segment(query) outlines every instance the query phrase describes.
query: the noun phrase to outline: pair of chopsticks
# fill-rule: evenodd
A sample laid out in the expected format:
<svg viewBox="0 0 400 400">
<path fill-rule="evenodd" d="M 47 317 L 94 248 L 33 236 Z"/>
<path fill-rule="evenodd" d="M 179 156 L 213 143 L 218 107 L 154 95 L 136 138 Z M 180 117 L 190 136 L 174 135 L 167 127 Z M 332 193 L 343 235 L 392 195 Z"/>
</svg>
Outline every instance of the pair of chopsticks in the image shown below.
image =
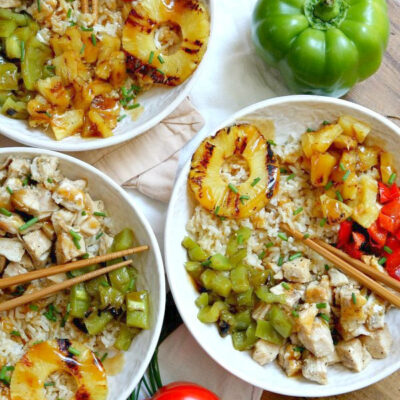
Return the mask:
<svg viewBox="0 0 400 400">
<path fill-rule="evenodd" d="M 354 259 L 345 253 L 319 239 L 304 238 L 304 234 L 290 227 L 286 224 L 281 224 L 281 228 L 296 239 L 301 241 L 326 259 L 333 263 L 340 270 L 355 280 L 395 306 L 400 308 L 400 297 L 378 283 L 380 282 L 393 289 L 400 292 L 400 282 L 391 277 L 356 259 Z"/>
<path fill-rule="evenodd" d="M 98 22 L 97 21 L 98 13 L 98 0 L 92 0 L 91 9 L 92 13 L 94 16 L 94 23 Z M 89 13 L 89 0 L 81 0 L 81 9 L 83 13 Z"/>
<path fill-rule="evenodd" d="M 0 279 L 0 289 L 22 284 L 34 280 L 51 276 L 86 267 L 94 264 L 108 261 L 148 250 L 150 248 L 145 245 L 103 255 L 91 258 L 37 270 L 16 276 Z M 102 268 L 50 286 L 32 293 L 20 296 L 10 300 L 0 303 L 0 311 L 6 311 L 31 302 L 48 297 L 60 291 L 68 288 L 74 285 L 97 277 L 132 263 L 130 259 L 129 260 Z"/>
</svg>

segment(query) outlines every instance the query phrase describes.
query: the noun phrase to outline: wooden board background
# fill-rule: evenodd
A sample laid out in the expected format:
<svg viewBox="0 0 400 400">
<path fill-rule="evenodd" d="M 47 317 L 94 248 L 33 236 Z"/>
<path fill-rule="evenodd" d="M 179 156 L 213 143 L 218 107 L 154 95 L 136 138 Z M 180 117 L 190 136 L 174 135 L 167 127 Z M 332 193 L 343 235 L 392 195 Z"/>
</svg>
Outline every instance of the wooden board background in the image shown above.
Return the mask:
<svg viewBox="0 0 400 400">
<path fill-rule="evenodd" d="M 400 0 L 388 0 L 389 15 L 391 20 L 391 31 L 388 48 L 383 62 L 379 70 L 375 75 L 353 88 L 344 98 L 372 109 L 389 118 L 400 126 Z M 384 380 L 376 384 L 361 390 L 348 394 L 323 398 L 313 398 L 313 400 L 321 399 L 330 400 L 400 400 L 400 370 Z M 297 397 L 285 396 L 264 392 L 262 400 L 287 400 L 300 399 Z M 358 378 L 354 373 L 354 379 Z"/>
</svg>

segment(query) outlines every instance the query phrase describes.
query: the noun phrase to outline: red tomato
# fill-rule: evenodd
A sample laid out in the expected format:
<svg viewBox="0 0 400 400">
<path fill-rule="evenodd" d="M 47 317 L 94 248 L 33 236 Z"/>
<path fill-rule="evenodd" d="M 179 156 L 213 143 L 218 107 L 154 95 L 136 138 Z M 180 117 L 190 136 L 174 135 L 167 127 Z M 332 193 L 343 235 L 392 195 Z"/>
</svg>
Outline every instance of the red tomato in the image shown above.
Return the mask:
<svg viewBox="0 0 400 400">
<path fill-rule="evenodd" d="M 183 382 L 175 382 L 162 387 L 152 398 L 152 400 L 221 400 L 216 395 L 207 389 L 193 383 Z"/>
<path fill-rule="evenodd" d="M 352 223 L 353 222 L 345 220 L 347 221 L 343 221 L 340 225 L 340 228 L 338 234 L 337 248 L 343 248 L 350 241 L 352 230 Z"/>
<path fill-rule="evenodd" d="M 393 251 L 393 253 L 387 256 L 387 260 L 385 266 L 387 271 L 389 275 L 395 279 L 400 280 L 400 249 L 395 250 L 397 251 Z"/>
<path fill-rule="evenodd" d="M 381 182 L 378 183 L 379 187 L 379 191 L 380 203 L 384 204 L 400 197 L 400 191 L 397 185 L 393 183 L 390 187 L 386 185 Z"/>
<path fill-rule="evenodd" d="M 381 248 L 385 245 L 387 238 L 388 232 L 384 229 L 375 221 L 370 227 L 368 231 L 370 238 L 371 245 L 374 247 Z"/>
<path fill-rule="evenodd" d="M 400 199 L 396 199 L 386 204 L 381 210 L 379 217 L 379 223 L 381 227 L 385 229 L 394 234 L 400 227 Z"/>
</svg>

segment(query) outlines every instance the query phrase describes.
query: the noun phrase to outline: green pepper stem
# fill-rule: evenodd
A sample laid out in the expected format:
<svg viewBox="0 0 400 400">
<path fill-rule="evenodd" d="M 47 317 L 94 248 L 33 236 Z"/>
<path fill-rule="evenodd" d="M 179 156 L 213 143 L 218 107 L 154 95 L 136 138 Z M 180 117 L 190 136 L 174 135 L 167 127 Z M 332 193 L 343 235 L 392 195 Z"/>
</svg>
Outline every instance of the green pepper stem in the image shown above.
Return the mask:
<svg viewBox="0 0 400 400">
<path fill-rule="evenodd" d="M 341 6 L 340 4 L 341 2 L 337 0 L 320 0 L 316 5 L 314 9 L 314 14 L 315 16 L 323 21 L 329 22 L 330 21 L 339 15 Z"/>
</svg>

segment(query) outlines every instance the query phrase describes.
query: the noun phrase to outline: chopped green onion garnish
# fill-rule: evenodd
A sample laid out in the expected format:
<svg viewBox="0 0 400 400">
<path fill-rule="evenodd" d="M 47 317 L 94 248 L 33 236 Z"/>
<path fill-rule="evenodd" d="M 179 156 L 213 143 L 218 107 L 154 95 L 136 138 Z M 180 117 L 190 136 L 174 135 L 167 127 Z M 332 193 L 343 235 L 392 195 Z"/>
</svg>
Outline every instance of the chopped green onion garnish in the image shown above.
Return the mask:
<svg viewBox="0 0 400 400">
<path fill-rule="evenodd" d="M 233 192 L 236 194 L 238 193 L 238 190 L 234 185 L 230 183 L 229 185 L 228 183 L 228 188 Z"/>
<path fill-rule="evenodd" d="M 53 322 L 57 321 L 56 311 L 57 313 L 57 311 L 53 304 L 49 304 L 51 305 L 48 305 L 47 310 L 43 315 L 50 321 L 54 321 Z"/>
<path fill-rule="evenodd" d="M 352 300 L 353 304 L 357 304 L 357 299 L 355 293 L 352 293 Z"/>
<path fill-rule="evenodd" d="M 156 71 L 158 71 L 160 74 L 165 75 L 165 72 L 157 68 Z"/>
<path fill-rule="evenodd" d="M 290 290 L 290 286 L 285 282 L 282 282 L 281 284 L 284 289 L 286 290 Z"/>
<path fill-rule="evenodd" d="M 295 352 L 299 352 L 302 353 L 305 349 L 306 348 L 299 346 L 295 346 L 297 347 L 293 347 L 293 349 Z"/>
<path fill-rule="evenodd" d="M 140 107 L 140 103 L 136 103 L 132 104 L 126 107 L 129 111 L 130 110 L 135 109 Z"/>
<path fill-rule="evenodd" d="M 328 190 L 333 186 L 333 182 L 331 181 L 330 181 L 325 185 L 324 189 L 327 190 Z"/>
<path fill-rule="evenodd" d="M 250 198 L 250 196 L 246 195 L 242 195 L 239 197 L 239 199 L 243 205 L 244 203 L 245 200 L 249 200 Z"/>
<path fill-rule="evenodd" d="M 293 210 L 293 215 L 295 216 L 302 212 L 303 211 L 303 207 L 301 207 L 299 208 L 294 211 Z"/>
<path fill-rule="evenodd" d="M 70 7 L 67 13 L 67 18 L 70 19 L 72 13 L 72 9 Z"/>
<path fill-rule="evenodd" d="M 104 362 L 108 355 L 108 353 L 105 353 L 100 360 L 102 362 Z"/>
<path fill-rule="evenodd" d="M 381 265 L 385 264 L 387 260 L 387 258 L 385 257 L 383 257 L 379 259 L 378 264 Z"/>
<path fill-rule="evenodd" d="M 218 215 L 220 208 L 220 206 L 217 206 L 215 209 L 214 214 L 217 215 Z"/>
<path fill-rule="evenodd" d="M 163 64 L 165 61 L 162 56 L 163 55 L 159 54 L 158 57 L 157 57 L 160 63 Z"/>
<path fill-rule="evenodd" d="M 244 240 L 244 236 L 242 234 L 238 234 L 240 235 L 237 235 L 237 243 L 239 244 L 243 244 Z"/>
<path fill-rule="evenodd" d="M 25 42 L 23 41 L 20 42 L 21 56 L 21 61 L 24 61 L 25 55 Z"/>
<path fill-rule="evenodd" d="M 15 330 L 14 330 L 10 332 L 11 335 L 16 336 L 21 336 L 20 332 Z"/>
<path fill-rule="evenodd" d="M 330 317 L 327 315 L 323 313 L 320 313 L 319 316 L 320 317 L 323 319 L 327 322 L 331 321 L 330 320 Z"/>
<path fill-rule="evenodd" d="M 55 386 L 55 383 L 53 382 L 45 382 L 44 384 L 44 388 L 45 387 Z"/>
<path fill-rule="evenodd" d="M 341 162 L 340 161 L 339 166 L 342 171 L 346 171 L 346 169 L 343 163 Z"/>
<path fill-rule="evenodd" d="M 256 178 L 252 181 L 251 186 L 254 187 L 261 179 L 262 178 L 258 177 Z"/>
<path fill-rule="evenodd" d="M 104 287 L 110 287 L 110 284 L 106 281 L 101 281 L 100 284 Z"/>
<path fill-rule="evenodd" d="M 76 22 L 72 21 L 69 22 L 70 26 L 76 26 L 77 25 Z"/>
<path fill-rule="evenodd" d="M 281 239 L 285 241 L 288 241 L 288 238 L 286 234 L 281 232 L 279 232 L 277 236 Z"/>
<path fill-rule="evenodd" d="M 314 130 L 310 128 L 306 128 L 308 129 L 305 131 L 310 132 L 314 132 Z"/>
<path fill-rule="evenodd" d="M 119 122 L 121 121 L 128 115 L 125 114 L 121 115 L 117 118 L 118 123 Z"/>
<path fill-rule="evenodd" d="M 72 230 L 69 231 L 69 232 L 71 236 L 75 246 L 78 250 L 81 249 L 80 241 L 81 239 L 81 235 L 76 232 L 75 232 Z"/>
<path fill-rule="evenodd" d="M 41 11 L 41 5 L 40 0 L 37 0 L 37 7 L 39 14 Z"/>
<path fill-rule="evenodd" d="M 325 264 L 324 267 L 327 272 L 330 268 L 331 267 L 327 264 Z"/>
<path fill-rule="evenodd" d="M 81 30 L 84 31 L 90 32 L 93 31 L 93 27 L 87 27 L 81 26 Z"/>
<path fill-rule="evenodd" d="M 392 254 L 393 252 L 393 250 L 389 247 L 385 245 L 383 248 L 385 252 L 389 253 L 387 254 Z"/>
<path fill-rule="evenodd" d="M 50 112 L 46 111 L 45 114 L 48 118 L 52 118 L 52 114 Z"/>
<path fill-rule="evenodd" d="M 342 178 L 343 181 L 346 181 L 348 178 L 351 172 L 349 171 L 351 170 L 347 170 Z"/>
<path fill-rule="evenodd" d="M 338 191 L 336 191 L 336 195 L 338 200 L 341 202 L 343 202 L 343 198 L 340 192 Z"/>
<path fill-rule="evenodd" d="M 307 239 L 311 236 L 309 235 L 311 234 L 307 233 L 303 235 L 303 239 Z"/>
<path fill-rule="evenodd" d="M 83 44 L 80 50 L 80 54 L 83 54 L 85 50 L 85 46 L 86 48 L 85 44 Z"/>
<path fill-rule="evenodd" d="M 29 176 L 26 176 L 23 180 L 22 182 L 23 186 L 27 186 L 29 181 Z"/>
<path fill-rule="evenodd" d="M 293 317 L 298 318 L 299 317 L 299 313 L 297 311 L 293 310 L 291 313 Z"/>
<path fill-rule="evenodd" d="M 82 255 L 82 259 L 88 259 L 89 257 L 89 253 L 86 253 Z"/>
<path fill-rule="evenodd" d="M 287 172 L 286 168 L 282 167 L 280 169 L 281 174 L 282 173 L 286 173 Z"/>
<path fill-rule="evenodd" d="M 97 237 L 95 237 L 97 241 L 103 234 L 103 232 L 99 232 L 96 236 Z"/>
<path fill-rule="evenodd" d="M 277 263 L 278 266 L 282 266 L 283 265 L 284 257 L 282 256 L 280 256 Z"/>
<path fill-rule="evenodd" d="M 85 216 L 87 214 L 85 210 L 84 209 L 81 213 L 82 216 Z"/>
<path fill-rule="evenodd" d="M 276 146 L 277 144 L 272 140 L 267 140 L 267 143 L 271 145 Z"/>
<path fill-rule="evenodd" d="M 154 57 L 154 51 L 151 51 L 149 56 L 148 63 L 151 64 L 152 64 Z"/>
<path fill-rule="evenodd" d="M 34 304 L 30 304 L 29 307 L 32 311 L 38 311 L 39 309 L 39 307 L 38 306 Z"/>
<path fill-rule="evenodd" d="M 23 231 L 27 229 L 39 221 L 38 217 L 35 217 L 29 220 L 24 224 L 18 228 L 19 231 Z"/>
<path fill-rule="evenodd" d="M 287 181 L 294 179 L 295 175 L 293 172 L 292 174 L 291 174 L 287 177 Z"/>
<path fill-rule="evenodd" d="M 332 123 L 331 122 L 326 120 L 324 120 L 322 124 L 324 125 L 328 125 Z"/>
<path fill-rule="evenodd" d="M 94 33 L 91 34 L 91 39 L 93 46 L 96 46 L 97 42 L 97 41 L 96 37 Z"/>
<path fill-rule="evenodd" d="M 131 279 L 128 286 L 128 291 L 131 291 L 134 287 L 135 283 L 135 279 L 133 278 L 131 278 Z"/>
<path fill-rule="evenodd" d="M 263 250 L 258 256 L 258 258 L 262 260 L 265 256 L 266 254 L 267 253 Z"/>
<path fill-rule="evenodd" d="M 394 183 L 397 177 L 397 174 L 396 173 L 392 173 L 389 178 L 388 180 L 388 184 L 391 185 Z"/>
<path fill-rule="evenodd" d="M 53 183 L 53 179 L 52 178 L 48 178 L 47 181 L 49 183 Z"/>
<path fill-rule="evenodd" d="M 211 261 L 212 260 L 208 259 L 202 262 L 201 263 L 202 266 L 206 266 L 206 267 L 210 265 L 211 263 Z"/>
<path fill-rule="evenodd" d="M 317 309 L 321 309 L 326 308 L 327 304 L 325 303 L 317 303 L 316 305 Z"/>
<path fill-rule="evenodd" d="M 70 352 L 68 353 L 74 354 L 72 355 L 78 356 L 80 355 L 80 351 L 72 347 L 69 347 L 68 351 Z"/>
<path fill-rule="evenodd" d="M 321 226 L 319 227 L 324 227 L 326 223 L 327 219 L 326 221 L 326 218 L 322 218 L 319 225 Z"/>
<path fill-rule="evenodd" d="M 93 213 L 96 217 L 97 216 L 106 217 L 106 213 L 104 212 L 97 212 L 97 211 Z"/>
<path fill-rule="evenodd" d="M 264 247 L 269 248 L 274 246 L 274 243 L 272 242 L 270 242 L 264 245 L 266 246 Z"/>
<path fill-rule="evenodd" d="M 300 252 L 298 252 L 292 255 L 287 259 L 290 261 L 292 261 L 298 258 L 302 257 L 302 253 Z"/>
<path fill-rule="evenodd" d="M 6 188 L 7 192 L 11 195 L 13 194 L 13 190 L 8 186 Z"/>
<path fill-rule="evenodd" d="M 11 212 L 6 209 L 2 207 L 0 207 L 0 213 L 8 217 L 9 217 L 13 214 Z"/>
</svg>

